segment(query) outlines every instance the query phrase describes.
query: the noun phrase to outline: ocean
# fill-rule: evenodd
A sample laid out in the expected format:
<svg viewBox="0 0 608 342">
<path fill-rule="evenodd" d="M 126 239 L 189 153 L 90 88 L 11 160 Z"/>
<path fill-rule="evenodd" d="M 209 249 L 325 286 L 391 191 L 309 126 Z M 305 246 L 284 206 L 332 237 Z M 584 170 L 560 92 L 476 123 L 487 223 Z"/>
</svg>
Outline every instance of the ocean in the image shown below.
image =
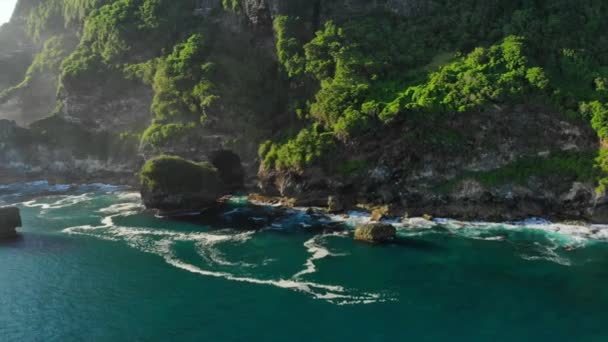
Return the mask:
<svg viewBox="0 0 608 342">
<path fill-rule="evenodd" d="M 139 195 L 131 189 L 104 184 L 77 185 L 53 185 L 42 181 L 0 185 L 0 205 L 17 205 L 21 210 L 23 223 L 18 240 L 0 242 L 0 341 L 517 341 L 608 341 L 608 226 L 577 224 L 557 224 L 538 219 L 506 223 L 464 222 L 447 219 L 428 220 L 420 218 L 387 220 L 398 228 L 398 241 L 384 245 L 372 245 L 352 240 L 353 226 L 370 219 L 365 213 L 352 212 L 348 215 L 320 216 L 307 214 L 306 208 L 285 209 L 248 203 L 245 198 L 235 197 L 224 208 L 169 220 L 144 211 Z"/>
</svg>

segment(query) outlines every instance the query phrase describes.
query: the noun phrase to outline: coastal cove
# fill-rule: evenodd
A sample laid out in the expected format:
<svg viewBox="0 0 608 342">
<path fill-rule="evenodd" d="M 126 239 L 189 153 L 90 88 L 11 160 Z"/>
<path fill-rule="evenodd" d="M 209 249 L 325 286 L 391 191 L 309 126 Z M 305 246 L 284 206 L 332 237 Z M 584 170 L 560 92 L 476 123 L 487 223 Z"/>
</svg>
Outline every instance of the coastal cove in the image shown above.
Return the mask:
<svg viewBox="0 0 608 342">
<path fill-rule="evenodd" d="M 397 341 L 483 342 L 608 341 L 608 19 L 608 0 L 10 0 L 11 14 L 1 7 L 0 42 L 0 342 L 243 341 L 362 342 Z"/>
<path fill-rule="evenodd" d="M 294 341 L 380 340 L 395 339 L 472 341 L 605 340 L 608 336 L 604 324 L 608 293 L 603 283 L 608 276 L 608 227 L 580 223 L 554 224 L 538 219 L 503 224 L 420 218 L 385 220 L 397 228 L 397 241 L 379 246 L 353 241 L 353 226 L 369 221 L 369 215 L 353 211 L 345 215 L 311 215 L 308 209 L 254 206 L 241 197 L 233 197 L 225 207 L 199 215 L 172 219 L 159 218 L 144 210 L 139 194 L 125 187 L 101 184 L 79 185 L 51 185 L 45 181 L 0 185 L 0 205 L 17 205 L 24 220 L 19 239 L 0 243 L 0 335 L 5 340 L 96 340 L 239 340 Z"/>
</svg>

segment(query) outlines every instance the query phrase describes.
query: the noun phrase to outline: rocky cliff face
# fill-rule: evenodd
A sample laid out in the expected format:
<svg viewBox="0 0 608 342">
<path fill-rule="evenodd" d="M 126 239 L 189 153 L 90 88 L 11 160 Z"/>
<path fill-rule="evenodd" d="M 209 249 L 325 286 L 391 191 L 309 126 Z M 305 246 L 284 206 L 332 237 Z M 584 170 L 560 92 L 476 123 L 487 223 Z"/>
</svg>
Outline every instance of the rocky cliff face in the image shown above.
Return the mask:
<svg viewBox="0 0 608 342">
<path fill-rule="evenodd" d="M 434 1 L 406 0 L 341 0 L 337 1 L 317 0 L 303 2 L 292 0 L 245 0 L 241 3 L 245 13 L 248 17 L 252 24 L 260 24 L 267 23 L 267 19 L 273 19 L 279 15 L 300 15 L 307 21 L 315 22 L 319 23 L 327 20 L 358 15 L 363 15 L 375 11 L 388 11 L 401 16 L 411 16 L 430 11 L 437 5 Z"/>
<path fill-rule="evenodd" d="M 509 220 L 530 216 L 602 218 L 603 199 L 596 194 L 595 159 L 602 148 L 596 132 L 584 120 L 570 120 L 547 101 L 494 95 L 530 89 L 518 86 L 495 90 L 492 83 L 546 81 L 534 67 L 517 76 L 517 70 L 500 70 L 505 78 L 484 80 L 479 94 L 451 95 L 479 105 L 469 110 L 453 110 L 440 119 L 420 120 L 406 116 L 380 123 L 381 105 L 414 115 L 421 102 L 402 106 L 400 100 L 410 95 L 409 88 L 456 57 L 528 28 L 520 20 L 541 13 L 543 17 L 557 6 L 523 5 L 501 0 L 460 2 L 444 0 L 242 0 L 224 1 L 206 11 L 197 11 L 195 1 L 141 0 L 57 1 L 21 0 L 14 20 L 0 30 L 0 115 L 0 127 L 0 174 L 24 174 L 34 178 L 53 175 L 79 181 L 107 178 L 116 182 L 135 182 L 134 174 L 144 162 L 161 154 L 177 155 L 194 161 L 211 161 L 219 153 L 233 153 L 242 161 L 248 186 L 258 183 L 264 193 L 295 198 L 301 204 L 347 209 L 357 205 L 369 208 L 388 205 L 392 213 Z M 324 164 L 309 160 L 320 153 L 310 146 L 301 147 L 306 165 L 288 168 L 261 168 L 257 150 L 265 140 L 289 144 L 300 131 L 311 127 L 336 141 Z M 586 49 L 561 50 L 567 60 L 551 55 L 559 70 L 586 60 L 576 54 Z M 552 89 L 560 104 L 575 112 L 579 104 L 570 92 Z M 449 32 L 456 21 L 448 15 L 452 8 L 460 14 L 474 13 L 455 35 Z M 605 91 L 605 78 L 597 71 L 580 84 L 594 84 L 598 92 Z M 476 88 L 475 80 L 488 76 L 473 69 L 458 87 Z M 418 31 L 427 21 L 438 19 L 436 23 Z M 365 122 L 346 120 L 359 114 Z M 483 64 L 488 57 L 479 55 L 476 62 Z M 546 35 L 557 34 L 559 28 L 552 27 Z M 347 131 L 360 124 L 368 129 Z M 524 59 L 526 69 L 535 56 Z M 439 41 L 435 47 L 428 36 Z"/>
<path fill-rule="evenodd" d="M 26 34 L 24 28 L 24 24 L 4 24 L 0 29 L 0 70 L 3 70 L 0 74 L 0 118 L 14 120 L 25 124 L 24 118 L 25 114 L 22 108 L 22 103 L 16 98 L 6 96 L 9 94 L 3 94 L 3 90 L 10 88 L 20 83 L 28 68 L 32 62 L 35 54 L 36 48 Z"/>
<path fill-rule="evenodd" d="M 252 57 L 246 69 L 259 68 L 267 71 L 250 79 L 224 78 L 220 87 L 230 88 L 244 82 L 253 90 L 259 87 L 260 93 L 236 106 L 230 98 L 209 110 L 210 122 L 204 130 L 199 130 L 192 134 L 186 134 L 166 145 L 153 148 L 144 144 L 139 153 L 146 159 L 162 153 L 179 155 L 198 161 L 208 160 L 215 151 L 234 150 L 242 159 L 251 181 L 257 172 L 257 149 L 261 141 L 286 126 L 292 125 L 294 119 L 285 115 L 289 84 L 276 72 L 279 68 L 276 53 L 276 39 L 272 21 L 281 15 L 297 15 L 303 18 L 303 28 L 310 36 L 327 20 L 363 14 L 370 11 L 385 9 L 401 15 L 412 15 L 432 8 L 430 3 L 410 0 L 394 1 L 342 1 L 244 0 L 233 11 L 199 17 L 199 21 L 214 21 L 222 32 L 237 39 L 245 55 Z M 101 136 L 112 145 L 124 145 L 117 136 L 125 132 L 140 132 L 150 124 L 152 114 L 150 108 L 154 92 L 150 85 L 128 79 L 116 70 L 108 69 L 95 75 L 95 80 L 62 79 L 60 67 L 62 60 L 58 59 L 52 67 L 28 69 L 36 57 L 45 53 L 44 39 L 28 36 L 29 17 L 41 4 L 37 1 L 21 0 L 12 22 L 1 31 L 6 43 L 1 47 L 0 66 L 12 72 L 1 73 L 0 88 L 6 90 L 0 98 L 0 118 L 14 121 L 24 128 L 53 113 L 57 118 L 53 120 L 78 131 L 85 137 Z M 52 131 L 42 128 L 29 133 L 45 132 L 46 137 L 23 146 L 5 141 L 5 169 L 36 174 L 43 172 L 61 173 L 70 170 L 82 175 L 103 171 L 118 170 L 122 173 L 136 170 L 140 162 L 116 163 L 117 160 L 129 160 L 127 156 L 114 156 L 108 159 L 104 155 L 73 147 L 62 137 L 51 137 Z M 79 35 L 83 25 L 72 23 L 62 32 L 54 22 L 47 30 L 36 34 L 46 37 L 62 34 L 70 37 L 57 48 L 61 51 L 49 51 L 65 58 L 76 48 L 73 35 Z M 276 102 L 256 107 L 252 102 L 263 96 L 276 97 Z M 257 117 L 265 115 L 275 120 L 243 121 L 242 116 Z M 47 143 L 49 139 L 62 141 L 61 146 Z M 81 150 L 77 158 L 72 154 L 73 149 Z M 135 145 L 131 141 L 131 146 L 122 149 L 132 151 Z M 142 59 L 134 55 L 130 59 Z"/>
<path fill-rule="evenodd" d="M 143 162 L 138 156 L 136 148 L 133 142 L 127 140 L 119 141 L 104 133 L 94 133 L 82 129 L 80 125 L 70 124 L 58 118 L 52 118 L 37 123 L 30 129 L 22 128 L 12 121 L 6 120 L 0 120 L 0 178 L 7 182 L 19 180 L 33 180 L 46 179 L 56 182 L 105 182 L 127 184 L 136 184 L 135 172 Z"/>
<path fill-rule="evenodd" d="M 596 134 L 587 124 L 566 120 L 547 109 L 523 105 L 499 108 L 486 112 L 472 112 L 452 116 L 447 124 L 435 126 L 431 135 L 398 125 L 386 130 L 372 132 L 338 148 L 337 158 L 332 161 L 334 168 L 310 168 L 300 172 L 260 171 L 261 186 L 267 192 L 297 199 L 296 205 L 326 206 L 337 197 L 348 207 L 374 208 L 389 205 L 391 215 L 450 217 L 499 221 L 524 219 L 530 217 L 548 217 L 560 219 L 599 218 L 604 210 L 597 204 L 603 200 L 596 194 L 594 180 L 578 176 L 574 169 L 592 167 L 599 145 Z"/>
</svg>

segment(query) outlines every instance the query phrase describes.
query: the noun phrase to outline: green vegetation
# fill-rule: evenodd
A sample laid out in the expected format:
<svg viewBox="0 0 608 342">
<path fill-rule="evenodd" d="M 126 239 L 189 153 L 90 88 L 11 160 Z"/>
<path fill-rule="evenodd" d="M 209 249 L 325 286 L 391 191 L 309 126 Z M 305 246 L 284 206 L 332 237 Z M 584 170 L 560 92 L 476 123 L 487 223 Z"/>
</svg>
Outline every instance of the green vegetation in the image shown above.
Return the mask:
<svg viewBox="0 0 608 342">
<path fill-rule="evenodd" d="M 207 163 L 195 163 L 176 156 L 169 156 L 163 155 L 147 161 L 140 172 L 140 180 L 143 187 L 149 191 L 160 191 L 172 193 L 189 192 L 196 192 L 204 190 L 214 193 L 222 187 L 222 183 L 217 171 L 214 167 Z"/>
<path fill-rule="evenodd" d="M 222 4 L 225 9 L 228 9 L 233 11 L 237 11 L 240 5 L 241 5 L 241 1 L 239 0 L 222 0 Z"/>
<path fill-rule="evenodd" d="M 164 125 L 158 124 L 153 124 L 147 128 L 144 132 L 141 137 L 141 142 L 148 145 L 156 147 L 167 143 L 183 137 L 189 133 L 196 127 L 194 123 L 186 124 L 181 124 L 172 123 Z"/>
<path fill-rule="evenodd" d="M 296 138 L 291 140 L 284 144 L 276 144 L 270 141 L 265 142 L 260 146 L 259 153 L 263 158 L 263 164 L 265 168 L 270 169 L 274 168 L 281 169 L 291 168 L 294 169 L 300 169 L 314 161 L 330 155 L 331 150 L 334 145 L 333 135 L 329 132 L 324 132 L 320 125 L 316 124 L 308 129 L 304 129 L 297 134 Z"/>
<path fill-rule="evenodd" d="M 435 124 L 456 113 L 480 110 L 492 110 L 493 105 L 533 102 L 552 107 L 571 118 L 589 120 L 601 139 L 608 138 L 608 118 L 606 108 L 608 101 L 608 23 L 603 19 L 608 13 L 608 8 L 596 0 L 585 0 L 574 3 L 566 0 L 525 2 L 496 0 L 487 2 L 443 0 L 428 13 L 407 18 L 397 17 L 390 13 L 369 11 L 365 16 L 353 16 L 326 22 L 312 38 L 301 32 L 302 18 L 294 15 L 278 17 L 274 22 L 279 60 L 293 84 L 298 85 L 309 79 L 315 80 L 314 94 L 298 102 L 307 104 L 299 111 L 312 122 L 319 124 L 338 141 L 348 141 L 370 130 L 385 129 L 385 125 L 402 124 L 428 127 L 427 135 L 432 135 Z M 262 159 L 274 161 L 264 163 L 265 167 L 303 167 L 288 160 L 288 155 L 274 153 L 282 148 L 280 143 L 273 148 L 260 149 Z M 306 140 L 296 137 L 283 143 L 291 150 L 308 151 L 307 155 L 328 158 L 320 151 L 312 153 Z M 320 159 L 303 158 L 304 163 L 322 163 Z"/>
<path fill-rule="evenodd" d="M 404 17 L 381 6 L 373 10 L 355 1 L 348 8 L 341 2 L 283 0 L 274 8 L 275 52 L 265 47 L 266 35 L 224 19 L 246 14 L 244 0 L 221 0 L 223 7 L 209 14 L 217 18 L 193 15 L 194 1 L 150 0 L 50 0 L 23 2 L 22 7 L 30 6 L 27 17 L 27 32 L 35 42 L 47 41 L 20 84 L 2 93 L 4 97 L 17 90 L 27 88 L 41 75 L 59 75 L 59 92 L 87 94 L 103 87 L 105 96 L 112 97 L 134 85 L 148 84 L 153 90 L 152 123 L 141 135 L 143 146 L 162 147 L 180 141 L 181 136 L 195 137 L 208 129 L 227 135 L 237 131 L 238 139 L 256 144 L 271 138 L 258 148 L 264 169 L 301 170 L 312 163 L 347 175 L 365 168 L 365 160 L 338 159 L 339 166 L 329 164 L 337 148 L 371 132 L 404 125 L 404 132 L 416 132 L 415 139 L 431 146 L 453 147 L 463 140 L 444 123 L 462 112 L 483 111 L 518 103 L 542 104 L 573 119 L 588 121 L 602 140 L 608 140 L 608 21 L 608 7 L 598 0 L 479 1 L 473 0 L 436 0 L 432 9 Z M 572 170 L 559 163 L 542 163 L 568 175 Z M 601 154 L 595 163 L 608 173 L 607 164 Z M 348 12 L 358 7 L 366 8 L 365 13 Z M 80 38 L 76 48 L 69 37 Z M 504 178 L 520 176 L 506 171 Z M 423 1 L 416 7 L 425 8 L 429 3 Z"/>
<path fill-rule="evenodd" d="M 542 69 L 538 67 L 530 67 L 525 54 L 523 38 L 510 36 L 505 39 L 502 43 L 486 49 L 478 48 L 465 57 L 443 67 L 437 72 L 430 75 L 428 82 L 409 88 L 387 107 L 379 116 L 385 121 L 392 119 L 397 115 L 409 111 L 422 111 L 434 114 L 448 112 L 463 112 L 482 107 L 489 103 L 503 103 L 509 100 L 520 100 L 525 96 L 529 96 L 546 89 L 548 85 L 548 80 Z"/>
<path fill-rule="evenodd" d="M 165 121 L 171 119 L 187 121 L 205 121 L 205 108 L 209 107 L 217 97 L 212 94 L 213 85 L 209 79 L 209 75 L 213 70 L 214 64 L 205 62 L 205 44 L 202 35 L 197 34 L 190 37 L 186 42 L 175 47 L 173 53 L 160 61 L 154 80 L 155 97 L 152 105 L 155 121 Z"/>
<path fill-rule="evenodd" d="M 485 186 L 490 187 L 509 183 L 524 184 L 532 177 L 541 177 L 545 178 L 554 176 L 567 177 L 573 180 L 582 182 L 589 181 L 597 181 L 604 175 L 597 166 L 597 158 L 595 154 L 591 153 L 579 153 L 557 152 L 547 157 L 529 157 L 518 160 L 499 169 L 481 172 L 467 172 L 446 183 L 439 185 L 437 190 L 445 192 L 453 190 L 462 181 L 468 179 L 473 179 L 478 181 Z"/>
<path fill-rule="evenodd" d="M 121 72 L 125 69 L 132 70 L 131 65 L 149 62 L 160 55 L 163 49 L 171 48 L 175 42 L 175 38 L 187 33 L 197 26 L 192 13 L 193 2 L 186 1 L 177 3 L 167 0 L 117 0 L 109 3 L 95 10 L 87 17 L 78 48 L 69 58 L 65 60 L 62 67 L 63 83 L 85 83 L 90 80 L 102 78 L 102 75 L 111 70 Z"/>
<path fill-rule="evenodd" d="M 586 103 L 581 103 L 580 108 L 580 113 L 585 117 L 590 118 L 591 124 L 594 129 L 598 134 L 601 139 L 608 139 L 608 109 L 606 105 L 597 101 Z"/>
<path fill-rule="evenodd" d="M 298 18 L 293 18 L 286 16 L 279 16 L 274 21 L 274 28 L 276 39 L 277 54 L 279 61 L 287 73 L 291 77 L 300 75 L 304 72 L 305 64 L 305 59 L 302 52 L 303 43 L 302 42 L 302 37 L 298 37 L 301 33 L 302 20 Z"/>
</svg>

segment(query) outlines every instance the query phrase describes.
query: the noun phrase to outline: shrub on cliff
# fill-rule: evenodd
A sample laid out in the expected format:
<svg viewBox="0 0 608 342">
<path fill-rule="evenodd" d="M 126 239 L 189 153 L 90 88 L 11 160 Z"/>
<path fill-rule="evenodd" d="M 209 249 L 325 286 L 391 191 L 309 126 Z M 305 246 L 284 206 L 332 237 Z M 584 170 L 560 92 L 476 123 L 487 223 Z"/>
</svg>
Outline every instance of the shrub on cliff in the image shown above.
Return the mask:
<svg viewBox="0 0 608 342">
<path fill-rule="evenodd" d="M 172 142 L 178 141 L 178 139 L 185 136 L 191 132 L 197 126 L 193 123 L 187 124 L 182 124 L 172 123 L 163 125 L 154 123 L 145 130 L 141 138 L 141 143 L 142 147 L 146 147 L 159 148 Z"/>
<path fill-rule="evenodd" d="M 544 90 L 548 85 L 547 77 L 540 67 L 530 67 L 523 38 L 511 36 L 506 38 L 499 44 L 486 48 L 478 48 L 466 56 L 440 68 L 440 70 L 430 75 L 428 81 L 420 85 L 411 87 L 403 93 L 379 115 L 384 120 L 389 120 L 399 113 L 415 110 L 437 113 L 448 112 L 463 112 L 475 109 L 490 103 L 499 103 L 511 100 L 517 100 L 529 93 Z"/>
<path fill-rule="evenodd" d="M 325 132 L 320 124 L 314 124 L 310 128 L 301 130 L 295 138 L 283 144 L 278 144 L 268 141 L 261 145 L 259 151 L 259 155 L 262 160 L 262 165 L 266 170 L 277 169 L 301 169 L 314 162 L 329 156 L 331 151 L 334 147 L 335 141 L 331 132 Z"/>
</svg>

